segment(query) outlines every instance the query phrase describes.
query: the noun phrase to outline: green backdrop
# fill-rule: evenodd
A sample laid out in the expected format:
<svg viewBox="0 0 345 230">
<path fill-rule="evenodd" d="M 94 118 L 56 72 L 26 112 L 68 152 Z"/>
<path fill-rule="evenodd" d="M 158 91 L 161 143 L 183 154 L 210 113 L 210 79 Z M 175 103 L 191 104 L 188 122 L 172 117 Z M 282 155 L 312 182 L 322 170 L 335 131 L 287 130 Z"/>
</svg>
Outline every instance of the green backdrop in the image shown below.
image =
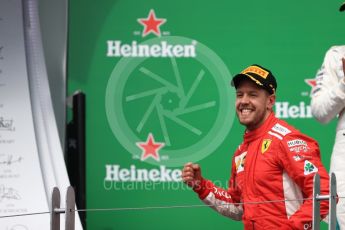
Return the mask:
<svg viewBox="0 0 345 230">
<path fill-rule="evenodd" d="M 123 208 L 198 205 L 202 204 L 194 193 L 181 183 L 179 176 L 184 163 L 190 161 L 198 162 L 202 167 L 203 175 L 226 188 L 230 169 L 232 153 L 241 142 L 244 128 L 238 124 L 234 111 L 234 90 L 229 84 L 232 75 L 254 63 L 262 65 L 272 70 L 278 80 L 276 114 L 320 142 L 323 163 L 328 167 L 334 138 L 335 120 L 326 125 L 319 124 L 310 114 L 310 92 L 312 88 L 306 79 L 312 79 L 322 62 L 326 50 L 333 45 L 343 44 L 345 36 L 344 24 L 345 15 L 338 12 L 340 1 L 256 1 L 252 0 L 240 1 L 190 1 L 126 0 L 82 1 L 70 0 L 69 7 L 68 89 L 69 94 L 80 88 L 87 95 L 87 208 Z M 92 230 L 129 229 L 180 229 L 197 228 L 242 229 L 242 223 L 225 218 L 207 207 L 132 210 L 101 212 L 87 212 L 87 227 Z"/>
</svg>

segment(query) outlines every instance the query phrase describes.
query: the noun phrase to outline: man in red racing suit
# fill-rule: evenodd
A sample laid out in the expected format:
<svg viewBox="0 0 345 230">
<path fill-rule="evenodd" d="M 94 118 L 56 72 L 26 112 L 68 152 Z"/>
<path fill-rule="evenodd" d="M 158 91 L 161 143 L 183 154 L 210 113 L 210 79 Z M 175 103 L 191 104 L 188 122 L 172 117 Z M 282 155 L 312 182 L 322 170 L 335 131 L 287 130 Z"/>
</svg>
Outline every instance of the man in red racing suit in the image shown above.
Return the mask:
<svg viewBox="0 0 345 230">
<path fill-rule="evenodd" d="M 276 118 L 272 110 L 275 99 L 276 84 L 275 79 L 270 71 L 258 65 L 254 65 L 249 67 L 240 74 L 235 76 L 233 80 L 236 88 L 236 110 L 240 123 L 247 127 L 243 141 L 233 156 L 231 177 L 228 190 L 217 187 L 210 181 L 205 179 L 201 176 L 201 170 L 199 164 L 187 163 L 184 168 L 182 174 L 183 181 L 193 188 L 202 201 L 220 213 L 235 220 L 242 220 L 246 230 L 277 229 L 312 229 L 312 208 L 313 178 L 315 173 L 319 173 L 321 180 L 321 194 L 328 194 L 329 177 L 320 159 L 320 151 L 317 142 L 281 120 Z M 328 214 L 328 202 L 321 202 L 321 219 Z"/>
</svg>

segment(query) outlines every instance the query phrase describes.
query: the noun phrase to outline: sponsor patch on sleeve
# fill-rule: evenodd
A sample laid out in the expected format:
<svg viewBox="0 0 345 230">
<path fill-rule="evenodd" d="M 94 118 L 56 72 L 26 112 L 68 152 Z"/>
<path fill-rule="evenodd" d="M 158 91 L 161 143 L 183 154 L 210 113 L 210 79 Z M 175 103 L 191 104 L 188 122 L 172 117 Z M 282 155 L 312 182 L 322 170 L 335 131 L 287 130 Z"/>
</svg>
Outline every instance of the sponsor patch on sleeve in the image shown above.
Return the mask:
<svg viewBox="0 0 345 230">
<path fill-rule="evenodd" d="M 297 146 L 293 147 L 289 149 L 291 153 L 292 152 L 298 153 L 303 152 L 305 153 L 309 151 L 309 147 L 307 146 Z"/>
<path fill-rule="evenodd" d="M 297 154 L 293 156 L 293 158 L 295 161 L 299 161 L 307 159 L 313 159 L 311 158 L 313 157 L 304 155 L 298 154 Z"/>
<path fill-rule="evenodd" d="M 302 158 L 300 155 L 297 155 L 293 156 L 293 158 L 295 161 L 299 161 L 303 159 Z"/>
<path fill-rule="evenodd" d="M 283 136 L 288 135 L 286 134 L 292 133 L 290 132 L 292 131 L 287 128 L 277 123 L 278 124 L 275 124 L 272 128 L 272 130 L 282 135 Z"/>
<path fill-rule="evenodd" d="M 287 145 L 289 148 L 290 152 L 294 152 L 296 153 L 303 152 L 307 152 L 309 149 L 309 147 L 306 141 L 299 139 L 295 139 L 293 140 L 287 141 Z"/>
<path fill-rule="evenodd" d="M 318 172 L 318 169 L 314 164 L 307 160 L 305 160 L 304 165 L 304 175 L 308 175 L 312 173 Z"/>
</svg>

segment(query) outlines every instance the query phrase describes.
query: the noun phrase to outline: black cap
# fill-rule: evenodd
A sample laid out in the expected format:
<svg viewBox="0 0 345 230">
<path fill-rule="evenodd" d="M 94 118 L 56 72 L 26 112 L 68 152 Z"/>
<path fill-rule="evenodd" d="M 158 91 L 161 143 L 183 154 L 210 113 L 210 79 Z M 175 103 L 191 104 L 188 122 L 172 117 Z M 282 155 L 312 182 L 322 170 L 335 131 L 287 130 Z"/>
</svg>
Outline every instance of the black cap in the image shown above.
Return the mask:
<svg viewBox="0 0 345 230">
<path fill-rule="evenodd" d="M 275 93 L 275 92 L 277 88 L 277 84 L 276 80 L 271 71 L 263 67 L 256 64 L 253 64 L 245 69 L 240 73 L 234 76 L 231 83 L 236 89 L 241 80 L 245 79 L 249 79 L 253 81 L 259 86 L 266 90 L 271 94 Z"/>
<path fill-rule="evenodd" d="M 339 11 L 344 11 L 345 9 L 345 2 L 343 3 L 342 4 L 339 9 Z"/>
</svg>

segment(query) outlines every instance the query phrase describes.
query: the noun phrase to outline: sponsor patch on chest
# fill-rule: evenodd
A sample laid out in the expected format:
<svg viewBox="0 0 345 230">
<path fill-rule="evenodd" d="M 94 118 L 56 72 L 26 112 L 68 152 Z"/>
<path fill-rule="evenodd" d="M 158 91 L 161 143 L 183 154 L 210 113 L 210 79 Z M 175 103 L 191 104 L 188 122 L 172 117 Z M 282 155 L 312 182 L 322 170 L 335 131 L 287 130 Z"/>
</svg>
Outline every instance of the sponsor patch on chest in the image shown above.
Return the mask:
<svg viewBox="0 0 345 230">
<path fill-rule="evenodd" d="M 244 152 L 239 155 L 235 157 L 236 171 L 238 173 L 244 171 L 244 168 L 245 160 L 247 152 Z"/>
<path fill-rule="evenodd" d="M 286 134 L 292 133 L 290 132 L 292 131 L 287 128 L 277 123 L 278 124 L 275 124 L 272 128 L 272 130 L 282 135 L 283 136 L 288 135 Z"/>
<path fill-rule="evenodd" d="M 306 142 L 306 141 L 299 139 L 295 139 L 293 140 L 287 141 L 287 143 L 288 147 L 301 146 L 308 146 Z"/>
<path fill-rule="evenodd" d="M 297 154 L 293 156 L 293 158 L 295 161 L 299 161 L 307 159 L 312 159 L 312 157 L 310 156 L 308 156 Z"/>
<path fill-rule="evenodd" d="M 292 152 L 298 153 L 301 152 L 308 152 L 309 148 L 306 146 L 297 146 L 293 147 L 289 149 L 291 153 Z"/>
<path fill-rule="evenodd" d="M 287 145 L 289 148 L 290 152 L 294 152 L 296 153 L 303 152 L 307 152 L 309 149 L 309 147 L 306 141 L 299 139 L 295 139 L 293 140 L 287 141 Z"/>
</svg>

